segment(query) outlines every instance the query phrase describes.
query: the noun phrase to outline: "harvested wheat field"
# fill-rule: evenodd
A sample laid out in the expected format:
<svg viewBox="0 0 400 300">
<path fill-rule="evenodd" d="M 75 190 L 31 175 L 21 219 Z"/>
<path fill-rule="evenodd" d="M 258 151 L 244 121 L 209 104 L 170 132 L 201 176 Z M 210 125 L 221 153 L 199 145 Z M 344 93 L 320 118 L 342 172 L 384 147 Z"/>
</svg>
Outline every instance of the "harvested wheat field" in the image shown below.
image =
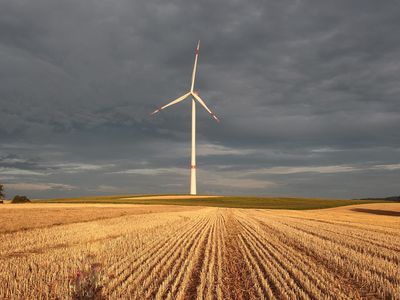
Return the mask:
<svg viewBox="0 0 400 300">
<path fill-rule="evenodd" d="M 121 205 L 38 204 L 22 206 L 5 206 L 0 208 L 1 219 L 5 214 L 13 225 L 0 232 L 0 299 L 78 298 L 83 295 L 100 299 L 322 299 L 400 299 L 400 205 L 394 203 L 360 205 L 308 211 L 270 210 L 205 207 L 192 207 Z M 32 226 L 31 217 L 36 220 L 40 214 L 43 219 L 39 226 Z"/>
</svg>

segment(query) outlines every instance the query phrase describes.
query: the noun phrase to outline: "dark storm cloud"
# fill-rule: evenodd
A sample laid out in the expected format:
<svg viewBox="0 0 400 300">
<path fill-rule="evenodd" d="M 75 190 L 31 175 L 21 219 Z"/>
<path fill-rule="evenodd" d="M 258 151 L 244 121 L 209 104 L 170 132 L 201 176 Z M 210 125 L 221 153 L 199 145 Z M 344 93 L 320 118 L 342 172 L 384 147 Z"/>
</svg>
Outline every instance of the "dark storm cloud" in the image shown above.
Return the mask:
<svg viewBox="0 0 400 300">
<path fill-rule="evenodd" d="M 216 125 L 203 110 L 198 113 L 199 186 L 202 193 L 225 193 L 351 197 L 398 193 L 400 145 L 400 87 L 400 42 L 398 36 L 400 5 L 397 1 L 337 1 L 329 3 L 318 1 L 106 1 L 51 0 L 28 1 L 17 0 L 0 2 L 0 179 L 11 192 L 25 192 L 37 196 L 57 196 L 104 193 L 187 192 L 190 127 L 189 102 L 165 111 L 153 118 L 147 114 L 155 108 L 184 93 L 188 88 L 196 39 L 202 39 L 197 82 L 201 95 L 223 121 Z"/>
</svg>

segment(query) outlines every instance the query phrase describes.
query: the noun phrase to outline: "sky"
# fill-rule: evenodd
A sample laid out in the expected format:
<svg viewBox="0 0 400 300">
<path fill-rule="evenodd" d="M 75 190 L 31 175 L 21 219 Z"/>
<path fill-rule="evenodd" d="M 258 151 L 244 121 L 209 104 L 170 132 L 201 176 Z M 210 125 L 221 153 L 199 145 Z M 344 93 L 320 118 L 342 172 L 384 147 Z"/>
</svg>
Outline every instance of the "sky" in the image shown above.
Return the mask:
<svg viewBox="0 0 400 300">
<path fill-rule="evenodd" d="M 354 198 L 400 195 L 400 2 L 359 0 L 317 1 L 288 0 L 274 1 L 210 1 L 48 0 L 5 0 L 0 2 L 0 180 L 9 198 L 18 193 L 33 198 L 66 197 L 83 195 L 189 193 L 191 104 L 188 100 L 149 117 L 151 111 L 186 92 L 189 88 L 196 43 L 201 40 L 196 89 L 222 122 L 216 123 L 202 108 L 197 110 L 197 138 L 198 194 L 209 194 L 323 197 L 328 198 Z"/>
</svg>

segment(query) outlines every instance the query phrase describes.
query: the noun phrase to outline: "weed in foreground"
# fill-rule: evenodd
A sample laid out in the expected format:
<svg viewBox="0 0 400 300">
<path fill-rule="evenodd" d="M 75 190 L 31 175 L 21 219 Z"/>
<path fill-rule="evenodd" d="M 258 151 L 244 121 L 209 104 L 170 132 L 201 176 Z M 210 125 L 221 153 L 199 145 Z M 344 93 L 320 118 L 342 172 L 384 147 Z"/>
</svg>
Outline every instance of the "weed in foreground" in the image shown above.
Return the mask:
<svg viewBox="0 0 400 300">
<path fill-rule="evenodd" d="M 101 264 L 96 262 L 95 261 L 95 255 L 89 254 L 84 257 L 80 262 L 79 267 L 76 271 L 70 278 L 69 282 L 70 292 L 70 297 L 75 300 L 103 299 L 102 294 L 102 289 L 104 280 L 101 271 Z"/>
</svg>

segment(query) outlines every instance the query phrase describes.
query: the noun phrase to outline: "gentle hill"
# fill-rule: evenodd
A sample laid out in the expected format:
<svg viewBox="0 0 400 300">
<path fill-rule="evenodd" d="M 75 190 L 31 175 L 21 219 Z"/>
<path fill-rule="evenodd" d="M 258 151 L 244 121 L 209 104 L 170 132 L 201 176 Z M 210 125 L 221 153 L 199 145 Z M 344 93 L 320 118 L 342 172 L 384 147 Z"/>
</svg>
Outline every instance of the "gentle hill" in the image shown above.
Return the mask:
<svg viewBox="0 0 400 300">
<path fill-rule="evenodd" d="M 359 200 L 384 200 L 393 201 L 400 202 L 400 196 L 389 196 L 391 197 L 387 197 L 371 198 L 362 198 Z"/>
<path fill-rule="evenodd" d="M 218 207 L 244 208 L 275 209 L 283 209 L 302 210 L 327 208 L 358 204 L 374 203 L 383 202 L 382 200 L 356 200 L 334 199 L 305 198 L 273 197 L 229 196 L 201 196 L 179 195 L 119 195 L 117 196 L 91 196 L 75 198 L 66 198 L 39 200 L 35 200 L 35 202 L 46 203 L 75 203 L 134 204 L 157 205 L 205 206 Z"/>
</svg>

